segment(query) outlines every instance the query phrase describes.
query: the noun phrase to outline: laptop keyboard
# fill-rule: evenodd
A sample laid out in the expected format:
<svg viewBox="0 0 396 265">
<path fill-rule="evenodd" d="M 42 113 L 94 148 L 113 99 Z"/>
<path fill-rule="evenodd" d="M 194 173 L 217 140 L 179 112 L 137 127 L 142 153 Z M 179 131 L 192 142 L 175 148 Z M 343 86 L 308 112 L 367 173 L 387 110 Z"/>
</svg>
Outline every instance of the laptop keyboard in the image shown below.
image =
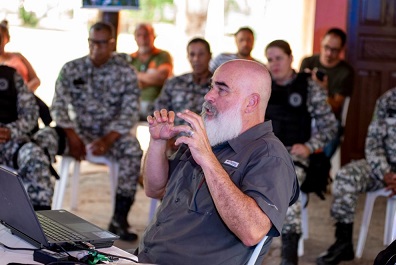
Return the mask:
<svg viewBox="0 0 396 265">
<path fill-rule="evenodd" d="M 39 213 L 36 213 L 40 223 L 47 237 L 56 241 L 78 241 L 86 238 L 86 237 L 64 226 Z"/>
</svg>

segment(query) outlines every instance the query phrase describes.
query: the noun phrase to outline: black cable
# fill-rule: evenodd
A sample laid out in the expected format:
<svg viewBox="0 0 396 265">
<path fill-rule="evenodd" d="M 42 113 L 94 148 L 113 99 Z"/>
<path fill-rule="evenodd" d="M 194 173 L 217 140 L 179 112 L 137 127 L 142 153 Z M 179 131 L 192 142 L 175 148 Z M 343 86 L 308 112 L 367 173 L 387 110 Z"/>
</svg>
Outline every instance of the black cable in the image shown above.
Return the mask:
<svg viewBox="0 0 396 265">
<path fill-rule="evenodd" d="M 82 250 L 90 251 L 94 251 L 100 254 L 110 258 L 115 258 L 127 260 L 137 263 L 139 263 L 139 262 L 127 257 L 117 255 L 103 252 L 99 251 L 95 249 L 91 249 L 79 246 L 80 245 L 74 244 L 72 245 Z M 18 248 L 10 247 L 0 242 L 0 246 L 10 250 L 24 250 L 29 251 L 40 250 L 40 248 Z M 86 263 L 84 263 L 77 261 L 55 261 L 57 262 L 52 262 L 46 265 L 63 264 L 82 264 L 86 265 Z M 56 245 L 65 253 L 69 256 L 75 258 L 74 256 L 73 256 L 60 245 L 58 244 Z"/>
<path fill-rule="evenodd" d="M 41 248 L 18 248 L 10 247 L 0 242 L 0 246 L 1 246 L 7 249 L 12 250 L 24 250 L 31 251 L 38 250 Z"/>
<path fill-rule="evenodd" d="M 63 248 L 60 244 L 55 244 L 56 246 L 60 248 L 63 252 L 67 254 L 68 256 L 73 257 L 70 253 Z"/>
<path fill-rule="evenodd" d="M 0 246 L 4 247 L 6 249 L 13 250 L 17 250 L 32 251 L 39 250 L 42 248 L 17 248 L 8 246 L 0 242 Z M 52 264 L 50 265 L 57 264 L 71 264 L 69 265 L 76 264 L 81 264 L 86 265 L 86 263 L 83 263 L 76 260 L 77 261 L 60 261 L 52 262 L 46 265 Z M 59 248 L 69 256 L 73 258 L 76 258 L 73 256 L 64 249 L 61 245 L 57 244 L 56 244 Z M 45 248 L 51 251 L 52 251 L 51 249 L 47 248 Z"/>
</svg>

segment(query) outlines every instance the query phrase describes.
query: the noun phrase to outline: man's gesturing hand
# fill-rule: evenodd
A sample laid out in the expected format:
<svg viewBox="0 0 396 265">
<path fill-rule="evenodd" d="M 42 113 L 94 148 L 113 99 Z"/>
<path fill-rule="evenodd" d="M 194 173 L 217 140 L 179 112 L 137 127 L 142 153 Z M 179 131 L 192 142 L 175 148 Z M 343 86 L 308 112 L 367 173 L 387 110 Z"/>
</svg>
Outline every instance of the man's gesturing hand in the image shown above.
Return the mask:
<svg viewBox="0 0 396 265">
<path fill-rule="evenodd" d="M 188 131 L 184 130 L 187 136 L 183 136 L 178 138 L 175 143 L 177 145 L 183 143 L 188 145 L 190 149 L 192 155 L 195 161 L 200 165 L 202 165 L 212 159 L 217 160 L 213 153 L 207 136 L 206 131 L 202 117 L 195 113 L 188 110 L 185 111 L 176 115 L 189 123 L 191 127 L 187 130 Z"/>
<path fill-rule="evenodd" d="M 157 140 L 167 140 L 172 138 L 182 131 L 187 131 L 191 128 L 188 125 L 174 126 L 175 113 L 172 111 L 168 111 L 164 109 L 159 110 L 161 111 L 155 111 L 152 117 L 148 115 L 147 120 L 149 124 L 149 131 L 152 139 Z"/>
</svg>

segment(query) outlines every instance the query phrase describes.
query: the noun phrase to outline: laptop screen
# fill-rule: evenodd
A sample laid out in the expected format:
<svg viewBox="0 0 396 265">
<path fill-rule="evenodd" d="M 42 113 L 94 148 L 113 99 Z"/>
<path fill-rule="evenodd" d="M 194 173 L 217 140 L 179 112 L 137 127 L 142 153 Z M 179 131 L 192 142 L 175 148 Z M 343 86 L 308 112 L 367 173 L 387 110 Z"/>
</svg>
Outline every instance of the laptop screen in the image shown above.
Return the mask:
<svg viewBox="0 0 396 265">
<path fill-rule="evenodd" d="M 26 236 L 35 241 L 39 244 L 44 246 L 48 245 L 47 241 L 35 213 L 32 205 L 21 180 L 15 172 L 10 169 L 0 166 L 0 221 L 15 233 L 22 233 L 17 236 Z"/>
</svg>

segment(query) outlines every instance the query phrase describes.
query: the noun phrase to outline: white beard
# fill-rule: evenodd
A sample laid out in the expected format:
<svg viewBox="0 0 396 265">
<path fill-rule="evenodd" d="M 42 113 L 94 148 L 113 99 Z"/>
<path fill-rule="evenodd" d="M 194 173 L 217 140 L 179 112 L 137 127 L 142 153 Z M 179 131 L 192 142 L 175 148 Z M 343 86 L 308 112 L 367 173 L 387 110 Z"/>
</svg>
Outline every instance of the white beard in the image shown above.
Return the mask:
<svg viewBox="0 0 396 265">
<path fill-rule="evenodd" d="M 213 120 L 208 120 L 204 112 L 203 113 L 204 122 L 206 130 L 207 135 L 211 146 L 215 146 L 219 144 L 235 138 L 239 135 L 242 129 L 242 117 L 240 113 L 241 105 L 236 108 L 230 108 L 227 112 L 223 113 L 218 113 L 216 109 L 216 111 Z"/>
</svg>

